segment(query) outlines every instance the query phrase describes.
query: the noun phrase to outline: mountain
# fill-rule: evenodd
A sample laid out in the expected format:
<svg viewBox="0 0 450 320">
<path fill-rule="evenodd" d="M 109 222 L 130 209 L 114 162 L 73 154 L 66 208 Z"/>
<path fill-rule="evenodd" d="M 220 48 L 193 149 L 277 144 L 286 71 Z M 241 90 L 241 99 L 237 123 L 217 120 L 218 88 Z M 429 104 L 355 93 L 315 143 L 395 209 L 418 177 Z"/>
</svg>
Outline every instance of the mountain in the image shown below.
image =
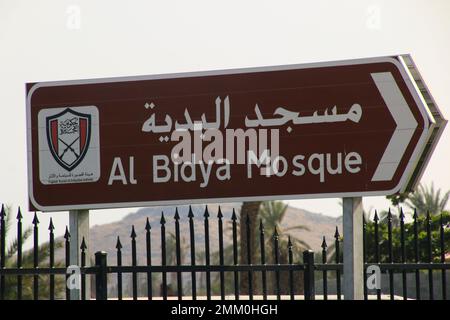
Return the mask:
<svg viewBox="0 0 450 320">
<path fill-rule="evenodd" d="M 158 265 L 161 261 L 161 253 L 160 249 L 161 241 L 161 213 L 164 211 L 167 247 L 173 243 L 173 236 L 175 232 L 175 222 L 174 217 L 175 207 L 153 207 L 140 209 L 136 212 L 128 215 L 120 221 L 108 224 L 93 226 L 90 231 L 90 252 L 92 257 L 94 252 L 101 250 L 108 252 L 108 265 L 116 265 L 116 248 L 117 236 L 119 236 L 122 244 L 122 265 L 131 264 L 131 227 L 135 226 L 138 264 L 146 264 L 145 231 L 147 217 L 151 226 L 152 263 Z M 334 240 L 333 236 L 337 222 L 341 230 L 341 223 L 334 218 L 322 214 L 314 213 L 298 208 L 288 207 L 282 226 L 304 225 L 309 230 L 293 231 L 293 235 L 303 240 L 317 253 L 321 251 L 322 236 L 325 236 L 328 244 L 332 244 Z M 189 206 L 178 206 L 182 254 L 183 263 L 190 263 L 190 240 L 188 210 Z M 192 205 L 194 216 L 194 230 L 195 247 L 197 255 L 204 251 L 204 205 Z M 241 203 L 220 204 L 223 215 L 224 247 L 232 243 L 231 230 L 231 215 L 234 208 L 238 215 Z M 212 204 L 208 206 L 209 215 L 210 250 L 211 254 L 218 251 L 218 223 L 217 214 L 219 204 Z M 266 229 L 266 238 L 274 232 Z"/>
</svg>

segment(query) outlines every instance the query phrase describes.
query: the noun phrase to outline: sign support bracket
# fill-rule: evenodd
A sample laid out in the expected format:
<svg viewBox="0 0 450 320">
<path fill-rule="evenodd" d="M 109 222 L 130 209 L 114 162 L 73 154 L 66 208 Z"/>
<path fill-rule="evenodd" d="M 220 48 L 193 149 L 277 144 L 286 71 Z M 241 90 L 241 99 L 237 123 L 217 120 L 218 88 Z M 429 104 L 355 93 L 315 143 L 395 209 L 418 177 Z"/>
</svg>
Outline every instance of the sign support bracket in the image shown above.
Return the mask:
<svg viewBox="0 0 450 320">
<path fill-rule="evenodd" d="M 88 248 L 85 250 L 86 256 L 86 266 L 90 266 L 90 259 L 89 251 L 90 247 L 89 238 L 89 210 L 69 210 L 69 231 L 71 236 L 70 247 L 70 265 L 75 265 L 81 267 L 81 251 L 80 247 L 84 236 L 86 247 Z M 79 289 L 74 289 L 70 290 L 70 296 L 71 300 L 81 300 L 81 288 Z M 90 298 L 90 281 L 86 281 L 86 299 L 89 300 Z"/>
<path fill-rule="evenodd" d="M 364 279 L 363 274 L 364 270 L 363 247 L 363 214 L 362 197 L 352 197 L 348 198 L 343 198 L 343 234 L 344 238 L 343 242 L 343 262 L 344 274 L 343 291 L 345 300 L 363 300 Z"/>
</svg>

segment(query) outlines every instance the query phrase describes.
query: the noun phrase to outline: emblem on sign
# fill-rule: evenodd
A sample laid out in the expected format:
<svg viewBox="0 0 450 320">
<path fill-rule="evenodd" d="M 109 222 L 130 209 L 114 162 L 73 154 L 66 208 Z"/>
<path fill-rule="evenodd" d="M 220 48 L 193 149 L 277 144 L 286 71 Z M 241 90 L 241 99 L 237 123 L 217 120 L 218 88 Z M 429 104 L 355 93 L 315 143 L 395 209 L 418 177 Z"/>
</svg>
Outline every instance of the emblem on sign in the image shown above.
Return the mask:
<svg viewBox="0 0 450 320">
<path fill-rule="evenodd" d="M 68 108 L 60 113 L 46 118 L 46 123 L 48 144 L 52 155 L 59 165 L 68 171 L 72 171 L 84 158 L 89 147 L 91 135 L 91 116 L 88 114 L 79 113 Z"/>
<path fill-rule="evenodd" d="M 39 129 L 39 163 L 40 181 L 44 184 L 57 184 L 95 182 L 100 178 L 99 125 L 99 118 L 97 106 L 70 106 L 72 107 L 50 108 L 43 109 L 38 115 Z"/>
</svg>

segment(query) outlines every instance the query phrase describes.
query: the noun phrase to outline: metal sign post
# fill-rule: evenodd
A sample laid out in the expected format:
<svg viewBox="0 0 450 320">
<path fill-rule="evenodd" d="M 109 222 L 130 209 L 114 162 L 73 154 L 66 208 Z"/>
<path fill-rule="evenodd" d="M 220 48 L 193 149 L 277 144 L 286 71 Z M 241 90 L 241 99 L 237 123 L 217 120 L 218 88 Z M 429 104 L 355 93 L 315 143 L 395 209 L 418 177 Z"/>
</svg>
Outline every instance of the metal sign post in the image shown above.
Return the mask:
<svg viewBox="0 0 450 320">
<path fill-rule="evenodd" d="M 350 198 L 343 198 L 343 218 L 344 240 L 343 249 L 344 257 L 344 282 L 343 291 L 345 300 L 362 300 L 363 298 L 363 272 L 363 214 L 362 197 L 354 197 Z"/>
<path fill-rule="evenodd" d="M 71 237 L 70 248 L 70 264 L 82 267 L 81 266 L 81 252 L 80 248 L 83 238 L 84 237 L 87 248 L 85 251 L 87 259 L 86 260 L 86 266 L 90 266 L 89 255 L 89 210 L 70 210 L 69 213 L 69 229 Z M 78 290 L 73 288 L 70 292 L 70 296 L 71 300 L 81 300 L 81 288 Z M 89 281 L 86 281 L 86 299 L 89 300 L 90 298 L 90 285 Z"/>
</svg>

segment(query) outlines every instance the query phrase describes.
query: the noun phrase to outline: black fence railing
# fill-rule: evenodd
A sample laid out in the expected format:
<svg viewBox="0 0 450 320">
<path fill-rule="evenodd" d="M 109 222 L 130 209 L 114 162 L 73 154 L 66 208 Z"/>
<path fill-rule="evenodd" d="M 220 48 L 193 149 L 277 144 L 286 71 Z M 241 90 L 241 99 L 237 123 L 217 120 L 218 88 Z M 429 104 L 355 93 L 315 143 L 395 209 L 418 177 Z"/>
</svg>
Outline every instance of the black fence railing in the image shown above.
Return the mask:
<svg viewBox="0 0 450 320">
<path fill-rule="evenodd" d="M 224 300 L 228 295 L 240 300 L 243 296 L 250 300 L 254 299 L 254 295 L 258 293 L 263 299 L 267 299 L 270 293 L 274 294 L 277 299 L 281 299 L 282 293 L 287 291 L 282 285 L 281 273 L 287 273 L 288 296 L 293 300 L 295 296 L 295 284 L 299 281 L 294 277 L 294 272 L 305 272 L 305 264 L 294 263 L 293 244 L 289 236 L 286 243 L 287 261 L 282 263 L 280 257 L 281 252 L 279 235 L 275 229 L 268 246 L 263 223 L 259 223 L 259 239 L 251 239 L 251 222 L 249 218 L 245 222 L 247 243 L 245 256 L 246 260 L 239 264 L 238 229 L 238 220 L 234 211 L 231 217 L 231 233 L 232 244 L 226 248 L 224 244 L 224 226 L 223 215 L 219 206 L 217 217 L 218 264 L 211 264 L 210 235 L 210 215 L 207 207 L 203 215 L 203 230 L 204 238 L 202 243 L 197 243 L 193 212 L 190 207 L 188 214 L 189 223 L 189 248 L 190 264 L 182 264 L 182 242 L 180 232 L 180 218 L 177 208 L 174 216 L 175 232 L 174 236 L 175 258 L 170 265 L 168 262 L 167 251 L 168 244 L 166 226 L 166 218 L 162 212 L 160 223 L 160 233 L 161 261 L 160 265 L 152 265 L 152 250 L 151 235 L 152 229 L 148 220 L 145 227 L 145 243 L 146 265 L 137 265 L 136 234 L 134 225 L 131 232 L 131 266 L 122 266 L 122 243 L 118 236 L 116 247 L 116 256 L 117 266 L 107 266 L 107 274 L 116 274 L 117 299 L 123 299 L 123 274 L 131 274 L 132 283 L 132 299 L 138 299 L 138 274 L 145 274 L 147 282 L 147 299 L 153 299 L 153 274 L 161 275 L 160 297 L 167 300 L 171 296 L 181 299 L 187 296 L 194 300 L 199 297 L 197 276 L 202 273 L 205 277 L 204 299 L 212 299 L 214 295 Z M 167 274 L 176 274 L 176 288 L 174 293 L 169 293 Z M 218 290 L 214 294 L 212 287 L 212 273 L 218 274 Z M 268 273 L 273 273 L 274 277 L 272 292 L 268 291 Z M 253 256 L 252 243 L 259 244 L 258 257 Z M 196 263 L 199 258 L 197 252 L 202 247 L 203 264 Z M 225 262 L 225 251 L 229 255 L 230 265 Z M 107 255 L 102 254 L 102 264 L 106 264 Z M 99 285 L 103 288 L 108 287 L 108 281 Z M 266 254 L 269 248 L 273 256 L 269 258 Z M 307 250 L 304 255 L 309 257 L 314 255 Z M 260 285 L 257 291 L 254 284 L 260 280 Z M 231 281 L 227 281 L 225 275 L 232 275 Z M 303 277 L 301 283 L 315 278 L 307 278 Z M 306 291 L 306 298 L 313 296 Z M 191 279 L 186 279 L 185 275 L 189 275 Z M 184 289 L 187 282 L 189 289 Z M 245 280 L 240 279 L 244 274 Z M 245 287 L 245 292 L 240 291 Z"/>
<path fill-rule="evenodd" d="M 80 247 L 81 266 L 79 266 L 81 299 L 89 297 L 100 299 L 250 299 L 306 299 L 342 299 L 342 239 L 336 226 L 333 244 L 329 246 L 323 237 L 321 253 L 316 257 L 313 252 L 295 245 L 292 238 L 278 233 L 278 229 L 267 231 L 262 221 L 240 221 L 234 211 L 229 220 L 224 218 L 220 208 L 213 222 L 206 206 L 200 231 L 193 212 L 189 207 L 187 231 L 181 231 L 179 210 L 175 209 L 173 234 L 166 230 L 167 221 L 163 212 L 159 224 L 160 239 L 155 247 L 152 227 L 147 217 L 145 227 L 144 258 L 138 254 L 139 241 L 135 226 L 131 227 L 130 242 L 131 254 L 130 263 L 125 263 L 121 239 L 117 237 L 114 256 L 116 263 L 110 266 L 107 252 L 96 252 L 94 266 L 87 266 L 87 246 L 83 238 Z M 415 212 L 412 223 L 405 223 L 405 216 L 401 213 L 397 222 L 390 212 L 382 222 L 376 213 L 373 222 L 364 221 L 363 239 L 365 270 L 370 266 L 378 266 L 381 272 L 381 287 L 373 290 L 364 285 L 364 299 L 447 299 L 448 286 L 447 275 L 450 269 L 450 264 L 445 261 L 446 249 L 449 238 L 448 217 L 441 216 L 437 223 L 429 214 L 421 219 Z M 71 293 L 67 285 L 71 237 L 67 226 L 63 239 L 55 240 L 53 223 L 50 218 L 48 243 L 39 245 L 38 215 L 34 216 L 32 229 L 23 230 L 20 209 L 17 215 L 17 238 L 6 248 L 7 220 L 3 207 L 0 216 L 0 299 L 70 299 Z M 23 251 L 23 239 L 33 237 L 33 249 Z M 245 252 L 240 252 L 240 238 L 243 234 L 246 238 Z M 214 222 L 218 234 L 211 234 L 211 227 Z M 92 293 L 87 291 L 89 280 L 92 284 Z M 189 256 L 189 264 L 183 260 Z M 368 276 L 365 271 L 364 277 L 365 283 Z"/>
<path fill-rule="evenodd" d="M 439 299 L 447 300 L 447 293 L 449 289 L 447 278 L 450 268 L 450 264 L 446 263 L 447 245 L 450 241 L 450 215 L 446 213 L 433 217 L 428 212 L 425 217 L 419 217 L 415 210 L 412 217 L 413 222 L 407 223 L 402 209 L 395 223 L 399 225 L 394 229 L 394 216 L 389 209 L 382 224 L 376 211 L 372 224 L 364 220 L 363 227 L 364 258 L 366 270 L 368 265 L 377 265 L 386 277 L 381 277 L 387 280 L 381 287 L 375 291 L 377 299 L 381 299 L 383 290 L 387 291 L 389 299 L 394 299 L 397 294 L 404 299 L 410 298 L 419 300 L 423 298 L 431 300 Z M 371 230 L 373 254 L 367 254 L 370 249 L 368 244 L 369 226 Z M 364 298 L 368 299 L 369 289 L 364 285 Z M 395 278 L 396 274 L 401 275 L 401 279 Z M 427 277 L 426 283 L 420 279 Z M 364 279 L 367 280 L 367 274 L 364 272 Z M 394 246 L 394 240 L 399 240 L 397 244 Z M 394 230 L 398 239 L 394 237 Z M 440 271 L 439 275 L 433 271 Z"/>
</svg>

